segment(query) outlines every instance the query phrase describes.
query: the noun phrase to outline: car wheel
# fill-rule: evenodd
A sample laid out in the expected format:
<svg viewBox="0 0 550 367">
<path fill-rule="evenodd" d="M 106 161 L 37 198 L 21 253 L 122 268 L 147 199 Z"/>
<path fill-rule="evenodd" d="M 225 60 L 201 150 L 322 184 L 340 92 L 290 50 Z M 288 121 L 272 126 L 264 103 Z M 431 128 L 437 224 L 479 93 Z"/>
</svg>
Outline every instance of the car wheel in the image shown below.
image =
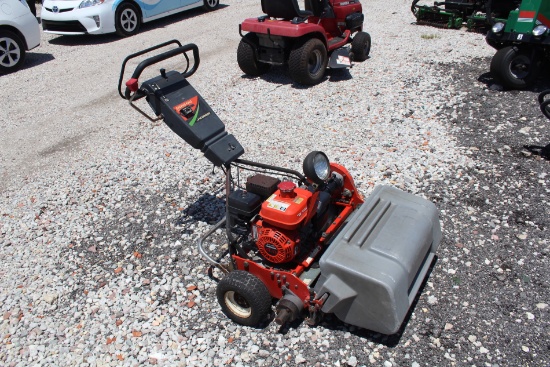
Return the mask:
<svg viewBox="0 0 550 367">
<path fill-rule="evenodd" d="M 244 37 L 240 42 L 238 46 L 237 54 L 237 58 L 238 64 L 241 70 L 246 74 L 252 76 L 258 76 L 267 73 L 272 65 L 258 61 L 256 54 L 253 47 L 248 42 L 255 44 L 259 43 L 258 42 L 258 37 L 252 33 L 247 33 Z"/>
<path fill-rule="evenodd" d="M 313 38 L 301 43 L 290 52 L 289 61 L 288 61 L 290 77 L 296 82 L 306 85 L 313 85 L 319 83 L 324 76 L 328 61 L 327 53 L 325 45 L 319 39 Z"/>
<path fill-rule="evenodd" d="M 219 5 L 219 0 L 203 0 L 204 3 L 203 8 L 208 11 L 210 11 L 216 9 Z"/>
<path fill-rule="evenodd" d="M 531 56 L 531 50 L 521 50 L 513 46 L 508 46 L 497 51 L 491 62 L 490 71 L 495 80 L 507 88 L 512 89 L 524 89 L 530 87 L 534 82 L 537 76 L 538 72 L 537 60 Z"/>
<path fill-rule="evenodd" d="M 231 319 L 235 322 L 247 326 L 256 326 L 265 318 L 271 309 L 271 296 L 266 287 L 259 278 L 247 272 L 240 270 L 235 270 L 228 274 L 218 283 L 216 293 L 223 312 Z"/>
<path fill-rule="evenodd" d="M 134 35 L 138 32 L 141 22 L 139 13 L 135 6 L 128 3 L 124 3 L 120 5 L 116 12 L 115 26 L 117 34 L 123 37 L 126 37 Z"/>
<path fill-rule="evenodd" d="M 0 73 L 6 73 L 18 70 L 22 65 L 26 56 L 24 43 L 18 35 L 10 31 L 0 30 Z"/>
<path fill-rule="evenodd" d="M 363 61 L 367 59 L 369 55 L 371 46 L 371 38 L 369 34 L 365 32 L 358 32 L 354 37 L 351 44 L 351 51 L 353 54 L 353 59 L 356 61 Z"/>
</svg>

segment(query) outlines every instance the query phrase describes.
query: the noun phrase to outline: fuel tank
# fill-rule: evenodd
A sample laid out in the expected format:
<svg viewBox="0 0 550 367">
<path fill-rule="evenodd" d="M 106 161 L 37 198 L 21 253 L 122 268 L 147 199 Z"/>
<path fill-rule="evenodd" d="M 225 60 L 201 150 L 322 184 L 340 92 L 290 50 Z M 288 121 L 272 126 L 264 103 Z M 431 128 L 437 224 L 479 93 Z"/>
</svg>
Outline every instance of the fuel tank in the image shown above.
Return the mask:
<svg viewBox="0 0 550 367">
<path fill-rule="evenodd" d="M 262 204 L 260 212 L 263 221 L 277 228 L 288 230 L 294 230 L 302 226 L 308 215 L 308 205 L 309 201 L 312 196 L 311 192 L 305 189 L 297 188 L 295 184 L 289 181 L 283 181 L 278 185 L 278 189 Z"/>
</svg>

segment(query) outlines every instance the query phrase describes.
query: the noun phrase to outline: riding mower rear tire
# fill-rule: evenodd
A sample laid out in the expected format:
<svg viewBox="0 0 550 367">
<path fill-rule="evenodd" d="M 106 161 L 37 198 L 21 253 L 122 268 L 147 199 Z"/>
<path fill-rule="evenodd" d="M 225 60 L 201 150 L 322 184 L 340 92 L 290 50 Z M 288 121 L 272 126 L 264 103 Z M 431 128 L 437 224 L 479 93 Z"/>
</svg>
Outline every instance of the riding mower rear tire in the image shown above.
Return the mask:
<svg viewBox="0 0 550 367">
<path fill-rule="evenodd" d="M 323 78 L 327 67 L 328 61 L 327 51 L 323 42 L 316 38 L 312 38 L 298 43 L 291 51 L 288 60 L 289 72 L 292 80 L 298 83 L 306 85 L 314 85 L 320 82 Z"/>
<path fill-rule="evenodd" d="M 520 49 L 514 46 L 508 46 L 497 51 L 491 62 L 490 71 L 495 80 L 508 89 L 526 89 L 533 85 L 538 75 L 538 68 L 537 61 L 532 55 L 532 51 L 528 49 Z"/>
<path fill-rule="evenodd" d="M 247 33 L 244 37 L 240 42 L 238 47 L 237 54 L 237 58 L 238 64 L 241 70 L 246 74 L 250 76 L 259 76 L 266 73 L 271 67 L 271 65 L 266 63 L 261 62 L 257 59 L 255 51 L 251 44 L 258 44 L 258 35 L 251 33 Z"/>
<path fill-rule="evenodd" d="M 368 57 L 370 52 L 371 44 L 371 36 L 366 32 L 358 32 L 353 38 L 351 44 L 351 51 L 353 54 L 353 61 L 365 61 Z"/>
<path fill-rule="evenodd" d="M 229 273 L 218 283 L 216 292 L 218 300 L 223 312 L 236 323 L 246 326 L 258 326 L 266 317 L 271 310 L 271 305 L 272 297 L 263 282 L 255 276 L 245 271 L 239 270 L 234 270 Z"/>
</svg>

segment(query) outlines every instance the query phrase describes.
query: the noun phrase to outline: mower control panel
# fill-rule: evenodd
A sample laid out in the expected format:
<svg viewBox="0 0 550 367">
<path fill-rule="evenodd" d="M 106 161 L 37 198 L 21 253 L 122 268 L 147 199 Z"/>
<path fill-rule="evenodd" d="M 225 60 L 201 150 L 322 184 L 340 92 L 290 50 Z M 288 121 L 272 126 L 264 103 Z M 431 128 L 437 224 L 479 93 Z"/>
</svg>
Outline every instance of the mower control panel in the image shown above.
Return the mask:
<svg viewBox="0 0 550 367">
<path fill-rule="evenodd" d="M 140 90 L 146 94 L 146 100 L 157 116 L 162 116 L 166 124 L 178 135 L 194 148 L 199 149 L 204 153 L 205 157 L 217 166 L 227 165 L 244 153 L 244 149 L 233 135 L 227 133 L 223 123 L 202 97 L 178 71 L 170 71 L 163 73 L 157 77 L 146 81 L 141 85 Z"/>
</svg>

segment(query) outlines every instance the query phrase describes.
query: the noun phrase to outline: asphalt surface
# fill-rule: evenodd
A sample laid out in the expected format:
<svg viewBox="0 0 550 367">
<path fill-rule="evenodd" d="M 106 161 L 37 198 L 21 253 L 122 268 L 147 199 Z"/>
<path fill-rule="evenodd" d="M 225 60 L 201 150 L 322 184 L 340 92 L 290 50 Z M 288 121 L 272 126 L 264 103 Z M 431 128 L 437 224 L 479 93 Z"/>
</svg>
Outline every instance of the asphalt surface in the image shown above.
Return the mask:
<svg viewBox="0 0 550 367">
<path fill-rule="evenodd" d="M 550 275 L 549 259 L 550 249 L 550 214 L 549 187 L 550 163 L 547 157 L 541 156 L 541 148 L 550 143 L 550 122 L 541 113 L 537 99 L 539 93 L 550 86 L 547 76 L 543 76 L 530 91 L 505 91 L 493 81 L 488 71 L 489 59 L 473 59 L 469 64 L 447 64 L 439 66 L 439 70 L 449 77 L 450 86 L 465 97 L 461 104 L 449 106 L 442 112 L 459 144 L 476 162 L 475 166 L 463 172 L 457 172 L 455 179 L 434 187 L 431 198 L 441 210 L 446 236 L 439 255 L 439 266 L 444 272 L 435 272 L 433 281 L 441 285 L 434 290 L 438 303 L 436 307 L 428 306 L 431 317 L 419 332 L 439 338 L 441 343 L 457 351 L 457 365 L 550 366 L 550 326 L 548 314 Z M 481 341 L 486 349 L 498 352 L 489 361 L 473 346 Z M 435 358 L 430 361 L 435 365 L 446 364 Z M 452 323 L 452 329 L 445 330 L 445 323 Z"/>
</svg>

